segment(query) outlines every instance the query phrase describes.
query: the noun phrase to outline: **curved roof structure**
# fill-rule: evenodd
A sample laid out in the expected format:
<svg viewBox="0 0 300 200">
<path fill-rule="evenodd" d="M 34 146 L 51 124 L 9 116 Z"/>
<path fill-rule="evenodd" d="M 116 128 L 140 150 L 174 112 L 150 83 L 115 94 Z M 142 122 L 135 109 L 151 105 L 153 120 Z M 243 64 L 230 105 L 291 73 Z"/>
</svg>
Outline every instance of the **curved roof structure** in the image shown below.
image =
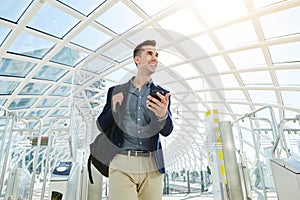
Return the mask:
<svg viewBox="0 0 300 200">
<path fill-rule="evenodd" d="M 47 130 L 55 117 L 71 116 L 71 109 L 74 103 L 84 116 L 97 116 L 105 103 L 105 97 L 108 87 L 125 81 L 135 74 L 136 68 L 132 60 L 132 50 L 139 43 L 147 39 L 157 39 L 159 52 L 159 68 L 153 79 L 172 92 L 172 109 L 175 126 L 172 136 L 163 142 L 168 152 L 167 159 L 172 160 L 190 150 L 198 157 L 197 150 L 204 151 L 207 126 L 205 114 L 207 110 L 218 110 L 219 119 L 233 121 L 248 113 L 265 106 L 273 107 L 277 121 L 287 117 L 293 117 L 300 112 L 300 63 L 300 0 L 228 0 L 224 1 L 218 0 L 151 0 L 91 0 L 87 1 L 61 0 L 11 0 L 1 2 L 0 15 L 0 105 L 22 117 L 37 117 L 43 120 L 43 129 Z"/>
</svg>

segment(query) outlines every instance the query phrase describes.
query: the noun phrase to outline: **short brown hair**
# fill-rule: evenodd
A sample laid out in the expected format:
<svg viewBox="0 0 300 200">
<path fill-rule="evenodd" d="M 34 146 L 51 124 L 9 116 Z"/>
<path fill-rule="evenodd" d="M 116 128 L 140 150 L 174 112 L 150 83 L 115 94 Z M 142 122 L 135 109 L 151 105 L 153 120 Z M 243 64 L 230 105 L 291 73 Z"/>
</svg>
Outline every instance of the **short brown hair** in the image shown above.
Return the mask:
<svg viewBox="0 0 300 200">
<path fill-rule="evenodd" d="M 156 45 L 156 41 L 154 40 L 147 40 L 143 42 L 136 46 L 133 52 L 133 58 L 135 58 L 135 56 L 140 56 L 142 51 L 143 51 L 143 47 L 148 45 L 153 46 L 155 47 Z"/>
</svg>

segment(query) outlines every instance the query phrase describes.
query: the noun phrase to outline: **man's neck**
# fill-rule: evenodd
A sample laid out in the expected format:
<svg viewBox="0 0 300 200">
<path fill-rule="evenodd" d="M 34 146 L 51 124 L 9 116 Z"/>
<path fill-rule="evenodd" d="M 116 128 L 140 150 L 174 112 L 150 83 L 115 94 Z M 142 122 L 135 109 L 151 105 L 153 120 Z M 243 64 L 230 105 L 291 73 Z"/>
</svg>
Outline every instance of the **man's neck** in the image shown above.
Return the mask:
<svg viewBox="0 0 300 200">
<path fill-rule="evenodd" d="M 133 82 L 134 86 L 138 88 L 140 91 L 141 89 L 145 83 L 150 81 L 151 79 L 151 77 L 149 76 L 145 77 L 143 76 L 139 76 L 137 75 L 133 80 Z"/>
</svg>

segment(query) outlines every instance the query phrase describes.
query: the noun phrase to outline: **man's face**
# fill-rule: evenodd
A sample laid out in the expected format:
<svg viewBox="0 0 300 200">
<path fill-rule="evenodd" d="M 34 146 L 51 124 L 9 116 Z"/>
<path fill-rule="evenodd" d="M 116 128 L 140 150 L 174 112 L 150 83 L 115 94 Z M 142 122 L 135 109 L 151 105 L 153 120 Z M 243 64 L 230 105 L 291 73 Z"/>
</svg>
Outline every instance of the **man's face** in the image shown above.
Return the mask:
<svg viewBox="0 0 300 200">
<path fill-rule="evenodd" d="M 156 48 L 154 46 L 150 46 L 150 45 L 148 46 L 144 46 L 141 54 L 138 58 L 138 64 L 139 68 L 147 69 L 152 72 L 155 72 L 157 68 L 158 62 L 158 54 Z"/>
</svg>

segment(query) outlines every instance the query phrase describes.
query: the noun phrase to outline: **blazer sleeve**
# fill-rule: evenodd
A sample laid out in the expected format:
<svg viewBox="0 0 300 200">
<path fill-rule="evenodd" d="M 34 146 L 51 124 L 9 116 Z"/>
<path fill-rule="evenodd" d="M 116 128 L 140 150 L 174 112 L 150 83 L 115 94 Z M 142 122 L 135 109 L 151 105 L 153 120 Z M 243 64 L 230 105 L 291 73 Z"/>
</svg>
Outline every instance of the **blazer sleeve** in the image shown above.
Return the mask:
<svg viewBox="0 0 300 200">
<path fill-rule="evenodd" d="M 113 87 L 111 89 L 110 87 L 107 93 L 107 96 L 106 103 L 100 115 L 98 116 L 97 121 L 97 126 L 100 131 L 106 132 L 112 125 L 114 118 L 112 109 L 111 104 L 112 101 Z"/>
<path fill-rule="evenodd" d="M 167 117 L 164 121 L 163 119 L 161 123 L 164 123 L 163 127 L 160 131 L 160 134 L 164 136 L 166 136 L 170 135 L 173 130 L 173 127 L 172 114 L 170 110 L 171 101 L 171 97 L 169 100 L 168 111 Z"/>
</svg>

